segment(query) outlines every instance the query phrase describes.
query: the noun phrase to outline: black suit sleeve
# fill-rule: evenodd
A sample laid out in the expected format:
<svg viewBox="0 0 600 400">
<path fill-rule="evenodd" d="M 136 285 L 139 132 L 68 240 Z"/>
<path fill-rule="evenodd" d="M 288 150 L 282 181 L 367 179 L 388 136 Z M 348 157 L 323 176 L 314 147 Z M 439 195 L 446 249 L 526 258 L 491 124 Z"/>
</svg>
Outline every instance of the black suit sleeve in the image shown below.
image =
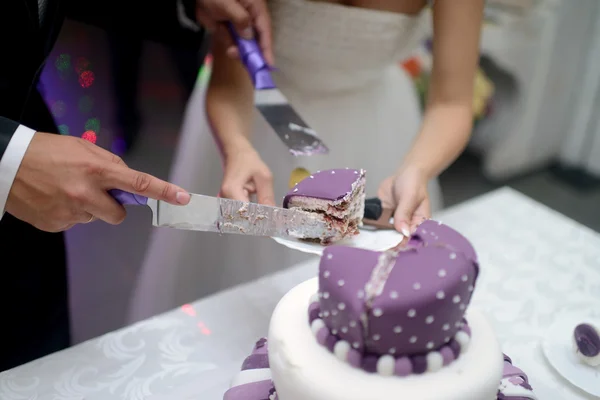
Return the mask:
<svg viewBox="0 0 600 400">
<path fill-rule="evenodd" d="M 16 122 L 4 117 L 0 117 L 0 160 L 1 160 L 7 148 L 9 143 L 20 124 Z"/>
</svg>

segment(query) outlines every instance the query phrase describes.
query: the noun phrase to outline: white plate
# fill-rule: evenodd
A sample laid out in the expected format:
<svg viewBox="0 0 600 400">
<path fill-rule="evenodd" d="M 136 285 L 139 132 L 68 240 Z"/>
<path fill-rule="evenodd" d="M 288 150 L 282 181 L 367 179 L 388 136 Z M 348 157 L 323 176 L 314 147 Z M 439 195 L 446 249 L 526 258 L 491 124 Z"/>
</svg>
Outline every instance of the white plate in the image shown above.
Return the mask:
<svg viewBox="0 0 600 400">
<path fill-rule="evenodd" d="M 600 321 L 595 320 L 584 315 L 575 315 L 569 314 L 557 319 L 548 331 L 548 334 L 542 344 L 543 351 L 548 361 L 555 370 L 572 384 L 589 393 L 595 396 L 600 396 L 600 367 L 593 367 L 583 363 L 574 352 L 572 339 L 574 330 L 576 326 L 582 323 L 590 323 L 597 327 Z"/>
<path fill-rule="evenodd" d="M 403 235 L 393 230 L 370 230 L 360 228 L 360 234 L 335 243 L 332 245 L 341 245 L 377 251 L 384 251 L 392 248 L 399 244 L 403 239 Z M 307 242 L 301 240 L 287 239 L 272 237 L 275 241 L 289 248 L 303 252 L 312 254 L 321 255 L 328 246 L 324 246 L 318 243 Z"/>
</svg>

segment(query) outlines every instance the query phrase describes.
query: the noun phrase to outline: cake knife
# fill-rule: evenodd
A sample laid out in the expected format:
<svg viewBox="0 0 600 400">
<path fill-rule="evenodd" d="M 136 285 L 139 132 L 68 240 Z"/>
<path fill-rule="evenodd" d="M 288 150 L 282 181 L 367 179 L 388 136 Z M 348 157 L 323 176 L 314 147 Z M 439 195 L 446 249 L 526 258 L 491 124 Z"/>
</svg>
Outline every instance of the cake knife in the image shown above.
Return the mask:
<svg viewBox="0 0 600 400">
<path fill-rule="evenodd" d="M 152 222 L 154 226 L 171 228 L 219 233 L 236 234 L 297 239 L 299 235 L 294 233 L 298 228 L 319 230 L 326 229 L 326 224 L 322 221 L 311 218 L 310 214 L 302 211 L 280 208 L 228 199 L 195 194 L 191 194 L 190 202 L 186 205 L 172 205 L 166 202 L 152 199 L 120 190 L 115 189 L 108 192 L 121 205 L 136 205 L 148 206 L 153 212 Z"/>
<path fill-rule="evenodd" d="M 271 75 L 271 67 L 267 64 L 256 40 L 243 39 L 237 33 L 232 24 L 228 24 L 229 30 L 238 48 L 240 58 L 249 74 L 255 89 L 255 106 L 294 156 L 309 156 L 315 154 L 327 154 L 329 151 L 327 147 L 317 135 L 296 112 L 287 99 L 276 86 Z"/>
</svg>

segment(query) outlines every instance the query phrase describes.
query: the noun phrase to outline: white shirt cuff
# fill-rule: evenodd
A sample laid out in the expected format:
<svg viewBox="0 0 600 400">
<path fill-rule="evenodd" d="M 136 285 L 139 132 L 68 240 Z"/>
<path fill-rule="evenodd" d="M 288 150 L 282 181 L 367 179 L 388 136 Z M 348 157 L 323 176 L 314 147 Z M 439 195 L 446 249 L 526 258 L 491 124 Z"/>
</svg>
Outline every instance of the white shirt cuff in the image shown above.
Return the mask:
<svg viewBox="0 0 600 400">
<path fill-rule="evenodd" d="M 14 133 L 0 161 L 0 219 L 3 217 L 7 199 L 13 183 L 24 156 L 35 133 L 35 131 L 20 124 Z"/>
</svg>

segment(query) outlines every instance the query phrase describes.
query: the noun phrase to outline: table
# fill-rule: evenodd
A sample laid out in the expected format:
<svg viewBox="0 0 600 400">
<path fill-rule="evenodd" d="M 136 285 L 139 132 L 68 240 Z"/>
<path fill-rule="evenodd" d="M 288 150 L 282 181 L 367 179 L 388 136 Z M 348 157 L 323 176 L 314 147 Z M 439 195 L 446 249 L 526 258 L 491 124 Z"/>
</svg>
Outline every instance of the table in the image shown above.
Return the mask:
<svg viewBox="0 0 600 400">
<path fill-rule="evenodd" d="M 5 400 L 112 400 L 220 399 L 234 373 L 259 337 L 266 335 L 271 313 L 281 296 L 298 283 L 315 275 L 318 263 L 315 259 L 270 276 L 226 291 L 14 369 L 0 374 L 0 399 Z M 529 374 L 532 384 L 541 399 L 592 399 L 568 384 L 546 364 L 539 344 L 544 332 L 561 313 L 576 310 L 587 313 L 591 317 L 600 317 L 600 235 L 508 188 L 503 188 L 442 212 L 437 218 L 458 229 L 472 240 L 480 258 L 481 276 L 472 303 L 486 311 L 507 354 Z"/>
</svg>

